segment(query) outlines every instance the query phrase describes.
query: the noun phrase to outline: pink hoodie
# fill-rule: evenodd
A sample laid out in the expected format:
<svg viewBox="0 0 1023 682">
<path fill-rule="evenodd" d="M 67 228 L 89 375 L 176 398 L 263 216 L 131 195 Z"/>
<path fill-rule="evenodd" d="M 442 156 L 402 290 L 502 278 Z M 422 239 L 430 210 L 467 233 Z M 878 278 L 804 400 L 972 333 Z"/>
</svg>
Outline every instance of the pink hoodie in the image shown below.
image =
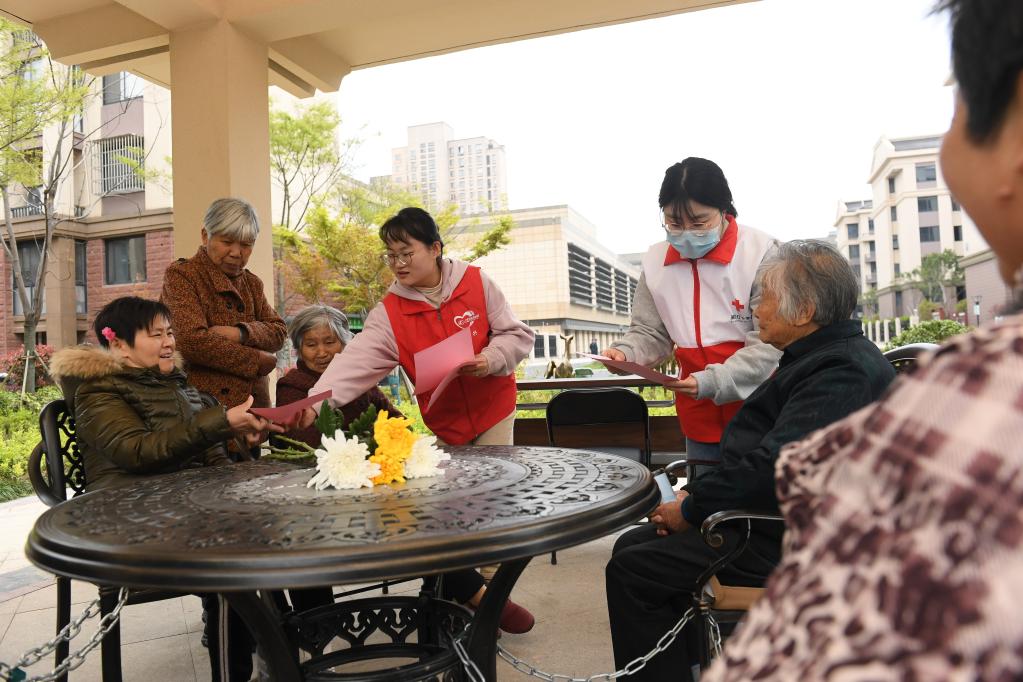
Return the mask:
<svg viewBox="0 0 1023 682">
<path fill-rule="evenodd" d="M 394 333 L 384 306 L 378 303 L 367 316 L 363 329 L 345 348 L 343 352 L 336 355 L 313 388 L 309 391 L 310 395 L 330 389 L 333 393 L 331 404 L 337 406 L 345 405 L 373 387 L 398 364 L 398 349 Z M 482 350 L 492 375 L 507 375 L 513 373 L 518 363 L 528 355 L 533 345 L 534 333 L 515 316 L 502 293 L 495 283 L 481 271 L 481 275 L 487 307 L 487 315 L 492 334 L 490 341 Z M 442 262 L 442 300 L 446 301 L 462 279 L 468 264 L 458 260 L 444 258 Z M 388 291 L 409 300 L 427 301 L 423 293 L 394 281 Z"/>
</svg>

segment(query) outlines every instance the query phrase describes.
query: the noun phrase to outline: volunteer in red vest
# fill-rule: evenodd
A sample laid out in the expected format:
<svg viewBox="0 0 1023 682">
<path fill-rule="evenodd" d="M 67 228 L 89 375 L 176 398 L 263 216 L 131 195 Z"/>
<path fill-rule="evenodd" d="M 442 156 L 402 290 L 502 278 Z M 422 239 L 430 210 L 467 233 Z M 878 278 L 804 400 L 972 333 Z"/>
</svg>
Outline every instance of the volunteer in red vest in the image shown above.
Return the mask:
<svg viewBox="0 0 1023 682">
<path fill-rule="evenodd" d="M 446 444 L 512 445 L 516 398 L 515 368 L 529 353 L 533 345 L 533 331 L 516 318 L 499 288 L 477 267 L 458 260 L 442 257 L 443 244 L 436 223 L 427 211 L 410 206 L 382 224 L 380 235 L 386 246 L 385 260 L 396 277 L 384 299 L 367 316 L 363 331 L 355 336 L 343 354 L 337 354 L 309 394 L 332 389 L 334 404 L 343 406 L 374 386 L 399 363 L 414 382 L 415 376 L 414 354 L 464 329 L 470 329 L 475 359 L 426 412 L 423 422 Z M 421 406 L 430 397 L 419 396 Z"/>
<path fill-rule="evenodd" d="M 382 301 L 369 312 L 362 331 L 331 362 L 308 394 L 332 390 L 332 404 L 343 406 L 373 387 L 399 363 L 415 382 L 414 354 L 466 329 L 470 330 L 475 357 L 472 366 L 466 367 L 423 416 L 425 424 L 444 444 L 512 445 L 516 401 L 515 368 L 533 347 L 533 331 L 516 318 L 500 290 L 479 268 L 455 259 L 442 257 L 443 243 L 433 216 L 418 207 L 404 208 L 380 227 L 380 236 L 387 249 L 383 256 L 396 278 Z M 444 596 L 475 607 L 485 591 L 482 577 L 473 570 L 446 573 L 443 583 Z M 500 628 L 508 633 L 523 633 L 533 628 L 534 616 L 526 609 L 508 599 L 501 614 Z M 426 405 L 432 394 L 419 395 L 419 405 Z M 301 423 L 312 423 L 307 413 Z"/>
<path fill-rule="evenodd" d="M 667 239 L 651 246 L 642 259 L 642 275 L 634 297 L 632 324 L 623 338 L 604 351 L 605 356 L 652 366 L 674 353 L 680 369 L 680 379 L 667 387 L 676 393 L 676 408 L 690 459 L 719 461 L 719 444 L 725 426 L 749 394 L 775 371 L 781 352 L 760 341 L 752 311 L 759 294 L 754 284 L 756 271 L 777 240 L 759 230 L 736 222 L 737 213 L 727 179 L 718 165 L 707 159 L 690 157 L 668 168 L 660 189 L 661 224 Z"/>
</svg>

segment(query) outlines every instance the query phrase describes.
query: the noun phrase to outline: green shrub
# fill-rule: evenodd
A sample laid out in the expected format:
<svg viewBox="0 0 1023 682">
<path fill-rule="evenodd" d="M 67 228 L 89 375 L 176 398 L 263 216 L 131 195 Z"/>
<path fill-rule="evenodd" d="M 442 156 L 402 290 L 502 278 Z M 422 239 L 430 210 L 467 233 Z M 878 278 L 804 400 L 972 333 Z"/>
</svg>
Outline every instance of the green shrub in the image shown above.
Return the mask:
<svg viewBox="0 0 1023 682">
<path fill-rule="evenodd" d="M 917 311 L 918 315 L 921 321 L 928 321 L 932 320 L 933 313 L 942 307 L 938 304 L 925 299 L 920 302 Z"/>
<path fill-rule="evenodd" d="M 940 343 L 946 339 L 970 330 L 967 326 L 953 320 L 928 320 L 903 332 L 882 349 L 886 351 L 913 343 Z"/>
<path fill-rule="evenodd" d="M 40 436 L 37 426 L 28 428 L 13 430 L 0 441 L 0 481 L 14 481 L 26 477 L 28 456 L 40 440 Z"/>
</svg>

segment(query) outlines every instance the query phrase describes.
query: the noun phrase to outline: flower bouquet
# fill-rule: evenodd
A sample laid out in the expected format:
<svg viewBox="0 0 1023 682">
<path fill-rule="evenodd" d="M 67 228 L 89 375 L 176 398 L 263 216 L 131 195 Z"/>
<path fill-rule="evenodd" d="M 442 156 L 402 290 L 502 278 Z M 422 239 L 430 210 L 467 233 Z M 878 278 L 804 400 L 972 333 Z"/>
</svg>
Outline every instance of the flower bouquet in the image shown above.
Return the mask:
<svg viewBox="0 0 1023 682">
<path fill-rule="evenodd" d="M 315 424 L 322 435 L 320 448 L 314 448 L 305 443 L 281 436 L 275 438 L 287 444 L 287 448 L 271 446 L 270 458 L 300 463 L 311 463 L 314 457 L 316 471 L 307 485 L 321 490 L 331 487 L 337 489 L 353 489 L 381 484 L 403 483 L 408 479 L 430 477 L 445 474 L 439 463 L 450 459 L 450 455 L 436 446 L 436 437 L 417 434 L 411 430 L 411 421 L 401 417 L 389 417 L 387 411 L 380 411 L 373 405 L 345 427 L 342 411 L 332 408 L 325 400 Z"/>
</svg>

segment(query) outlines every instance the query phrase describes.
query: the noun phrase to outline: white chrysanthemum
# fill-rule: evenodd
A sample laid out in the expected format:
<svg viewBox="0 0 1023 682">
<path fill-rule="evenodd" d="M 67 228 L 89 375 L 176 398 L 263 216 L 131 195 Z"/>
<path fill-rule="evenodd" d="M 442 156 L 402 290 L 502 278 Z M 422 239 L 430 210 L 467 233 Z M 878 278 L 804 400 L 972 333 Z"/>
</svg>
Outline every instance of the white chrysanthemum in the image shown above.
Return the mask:
<svg viewBox="0 0 1023 682">
<path fill-rule="evenodd" d="M 315 450 L 317 461 L 316 467 L 317 472 L 310 480 L 306 486 L 322 490 L 328 487 L 339 489 L 353 489 L 373 486 L 372 478 L 380 474 L 380 464 L 368 461 L 369 451 L 366 445 L 358 441 L 355 437 L 347 438 L 342 430 L 338 429 L 333 438 L 323 435 L 321 440 L 322 448 Z"/>
<path fill-rule="evenodd" d="M 435 446 L 436 436 L 422 436 L 414 443 L 411 451 L 404 464 L 406 479 L 430 477 L 444 474 L 444 470 L 439 467 L 440 462 L 450 460 L 450 455 Z"/>
</svg>

